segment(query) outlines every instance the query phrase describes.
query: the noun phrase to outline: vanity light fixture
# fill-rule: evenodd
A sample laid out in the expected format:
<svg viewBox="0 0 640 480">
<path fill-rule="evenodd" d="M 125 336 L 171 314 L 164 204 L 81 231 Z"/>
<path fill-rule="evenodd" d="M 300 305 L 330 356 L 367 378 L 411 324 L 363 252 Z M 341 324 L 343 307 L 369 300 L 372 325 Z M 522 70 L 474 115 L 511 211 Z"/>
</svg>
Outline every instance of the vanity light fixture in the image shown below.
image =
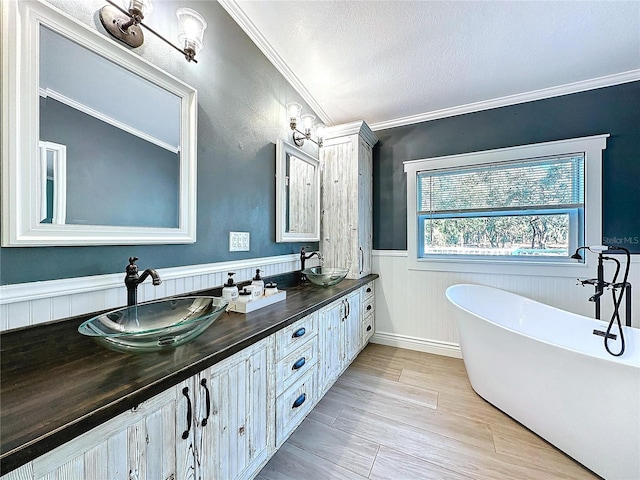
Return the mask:
<svg viewBox="0 0 640 480">
<path fill-rule="evenodd" d="M 304 143 L 305 140 L 309 140 L 318 145 L 318 147 L 322 147 L 323 143 L 323 134 L 325 126 L 321 123 L 317 123 L 314 125 L 315 116 L 308 114 L 301 115 L 302 105 L 293 102 L 286 105 L 289 113 L 289 122 L 291 130 L 293 131 L 292 138 L 296 146 L 301 147 Z M 301 120 L 304 131 L 301 131 L 297 128 L 299 120 Z M 312 133 L 315 133 L 317 140 L 312 139 Z"/>
<path fill-rule="evenodd" d="M 99 16 L 102 24 L 111 35 L 131 47 L 136 48 L 142 45 L 144 41 L 143 27 L 184 55 L 187 61 L 196 63 L 195 54 L 203 48 L 203 38 L 207 23 L 200 14 L 190 8 L 179 8 L 176 12 L 179 24 L 179 30 L 178 39 L 183 48 L 179 48 L 157 32 L 141 22 L 154 9 L 150 0 L 123 0 L 126 10 L 111 0 L 105 0 L 110 4 L 101 8 Z"/>
</svg>

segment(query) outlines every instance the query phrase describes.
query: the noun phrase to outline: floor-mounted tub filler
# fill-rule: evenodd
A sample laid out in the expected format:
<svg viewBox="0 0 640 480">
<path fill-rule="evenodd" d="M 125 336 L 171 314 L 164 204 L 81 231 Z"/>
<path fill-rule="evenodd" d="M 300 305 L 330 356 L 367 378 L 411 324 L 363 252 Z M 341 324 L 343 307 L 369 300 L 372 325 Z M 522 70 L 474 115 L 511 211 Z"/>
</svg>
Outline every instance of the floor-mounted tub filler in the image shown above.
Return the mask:
<svg viewBox="0 0 640 480">
<path fill-rule="evenodd" d="M 606 323 L 564 311 L 503 290 L 477 285 L 453 285 L 446 290 L 446 297 L 456 307 L 454 311 L 464 361 L 472 387 L 483 398 L 593 471 L 607 480 L 640 480 L 640 330 L 623 326 L 627 349 L 622 356 L 615 357 L 608 354 L 603 345 L 603 338 L 592 331 L 606 331 Z"/>
</svg>

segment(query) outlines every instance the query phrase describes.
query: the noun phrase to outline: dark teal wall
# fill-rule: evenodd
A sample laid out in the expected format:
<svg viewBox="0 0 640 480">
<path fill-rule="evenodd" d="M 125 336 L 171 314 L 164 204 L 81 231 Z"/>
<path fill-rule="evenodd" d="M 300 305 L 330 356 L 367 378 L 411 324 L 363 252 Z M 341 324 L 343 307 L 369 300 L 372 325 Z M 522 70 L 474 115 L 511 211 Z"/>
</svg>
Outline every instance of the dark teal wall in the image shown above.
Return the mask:
<svg viewBox="0 0 640 480">
<path fill-rule="evenodd" d="M 0 284 L 7 284 L 123 272 L 129 256 L 138 255 L 140 268 L 161 268 L 285 254 L 299 251 L 301 244 L 276 244 L 275 239 L 275 143 L 278 138 L 288 139 L 289 133 L 284 104 L 293 101 L 301 102 L 301 98 L 218 3 L 213 1 L 154 2 L 154 9 L 148 20 L 149 25 L 173 39 L 177 34 L 176 9 L 181 6 L 188 6 L 200 12 L 208 22 L 203 51 L 198 55 L 198 64 L 189 63 L 178 53 L 148 33 L 145 42 L 135 53 L 198 89 L 198 199 L 197 243 L 188 245 L 4 248 L 0 249 Z M 57 6 L 93 28 L 101 30 L 96 13 L 102 4 L 83 0 L 53 0 Z M 229 231 L 247 231 L 251 233 L 251 252 L 228 252 Z M 312 145 L 307 151 L 315 156 L 318 150 Z"/>
<path fill-rule="evenodd" d="M 374 248 L 384 250 L 403 250 L 407 249 L 406 226 L 406 176 L 403 170 L 404 161 L 586 136 L 610 133 L 603 157 L 603 241 L 628 248 L 635 253 L 640 253 L 640 136 L 640 81 L 615 86 L 447 118 L 375 132 L 379 139 L 374 149 Z"/>
</svg>

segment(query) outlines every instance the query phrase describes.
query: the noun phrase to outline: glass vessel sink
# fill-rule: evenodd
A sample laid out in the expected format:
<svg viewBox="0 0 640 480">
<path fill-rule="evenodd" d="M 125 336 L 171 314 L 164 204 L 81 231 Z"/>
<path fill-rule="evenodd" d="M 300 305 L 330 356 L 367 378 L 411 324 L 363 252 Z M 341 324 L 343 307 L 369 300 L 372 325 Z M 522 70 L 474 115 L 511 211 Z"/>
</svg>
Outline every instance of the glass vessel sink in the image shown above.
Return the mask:
<svg viewBox="0 0 640 480">
<path fill-rule="evenodd" d="M 178 346 L 196 338 L 219 317 L 227 305 L 227 300 L 218 297 L 200 296 L 168 299 L 151 302 L 119 309 L 96 316 L 82 323 L 78 329 L 81 334 L 92 337 L 108 348 L 120 351 L 135 352 L 155 351 Z"/>
<path fill-rule="evenodd" d="M 335 285 L 342 281 L 346 276 L 349 270 L 341 268 L 332 268 L 317 266 L 318 267 L 313 267 L 302 270 L 302 274 L 304 274 L 310 282 L 320 286 L 330 286 Z"/>
</svg>

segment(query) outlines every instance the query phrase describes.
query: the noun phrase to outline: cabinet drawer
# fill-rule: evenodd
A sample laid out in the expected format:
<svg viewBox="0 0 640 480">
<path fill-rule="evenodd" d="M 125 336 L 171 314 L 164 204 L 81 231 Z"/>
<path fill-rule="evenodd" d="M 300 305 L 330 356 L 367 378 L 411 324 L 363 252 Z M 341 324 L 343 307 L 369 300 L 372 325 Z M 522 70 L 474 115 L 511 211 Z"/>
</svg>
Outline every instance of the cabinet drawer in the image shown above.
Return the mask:
<svg viewBox="0 0 640 480">
<path fill-rule="evenodd" d="M 375 311 L 370 314 L 366 315 L 363 321 L 362 326 L 361 335 L 362 347 L 366 346 L 370 339 L 373 335 L 375 331 Z"/>
<path fill-rule="evenodd" d="M 317 313 L 305 317 L 277 332 L 276 335 L 276 362 L 281 360 L 305 343 L 313 337 L 317 335 Z"/>
<path fill-rule="evenodd" d="M 282 393 L 300 378 L 306 374 L 309 370 L 314 369 L 317 363 L 317 335 L 308 341 L 276 364 L 276 395 Z"/>
<path fill-rule="evenodd" d="M 372 314 L 375 310 L 375 297 L 372 296 L 367 299 L 363 300 L 362 305 L 362 315 L 366 317 L 368 315 Z"/>
<path fill-rule="evenodd" d="M 276 399 L 276 446 L 279 447 L 289 436 L 302 421 L 313 407 L 316 394 L 316 380 L 315 369 L 311 369 L 307 374 L 294 384 Z"/>
<path fill-rule="evenodd" d="M 367 301 L 372 297 L 374 296 L 375 292 L 375 288 L 374 281 L 372 281 L 367 284 L 361 288 L 361 297 L 363 300 L 363 302 Z"/>
</svg>

